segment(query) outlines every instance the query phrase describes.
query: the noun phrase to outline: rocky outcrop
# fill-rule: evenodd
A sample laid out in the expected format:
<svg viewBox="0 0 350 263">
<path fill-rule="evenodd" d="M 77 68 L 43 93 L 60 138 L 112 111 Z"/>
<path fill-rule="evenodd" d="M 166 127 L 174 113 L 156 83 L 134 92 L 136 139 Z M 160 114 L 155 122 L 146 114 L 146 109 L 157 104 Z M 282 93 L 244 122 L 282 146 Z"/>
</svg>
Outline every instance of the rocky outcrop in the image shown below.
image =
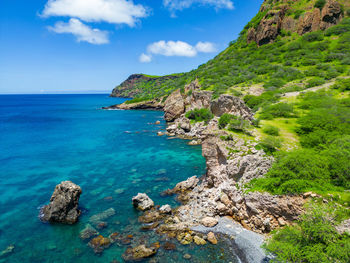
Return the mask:
<svg viewBox="0 0 350 263">
<path fill-rule="evenodd" d="M 253 114 L 249 107 L 247 107 L 243 101 L 240 98 L 229 95 L 223 94 L 218 99 L 211 102 L 210 108 L 213 114 L 218 117 L 225 113 L 229 113 L 237 116 L 241 116 L 244 119 L 249 120 L 253 120 Z"/>
<path fill-rule="evenodd" d="M 271 1 L 265 1 L 260 10 L 261 13 L 267 12 L 266 13 L 257 26 L 249 28 L 247 34 L 247 39 L 248 43 L 255 41 L 259 46 L 273 42 L 281 33 L 283 30 L 292 32 L 296 32 L 301 35 L 318 30 L 324 30 L 339 23 L 343 17 L 341 6 L 337 1 L 329 0 L 321 10 L 318 8 L 313 8 L 313 4 L 310 2 L 309 10 L 296 19 L 291 16 L 286 16 L 287 12 L 291 7 L 287 5 L 275 5 L 278 1 L 271 3 Z"/>
<path fill-rule="evenodd" d="M 142 211 L 148 210 L 152 208 L 154 206 L 154 202 L 149 198 L 147 194 L 143 193 L 138 193 L 138 195 L 132 198 L 132 203 L 134 207 Z"/>
<path fill-rule="evenodd" d="M 148 258 L 156 254 L 158 249 L 158 245 L 156 244 L 152 244 L 152 246 L 148 247 L 147 247 L 144 245 L 140 245 L 136 247 L 130 248 L 129 247 L 123 255 L 122 254 L 123 259 L 127 262 L 132 262 L 139 261 L 143 259 Z"/>
<path fill-rule="evenodd" d="M 69 181 L 65 181 L 57 185 L 50 199 L 50 203 L 42 208 L 40 214 L 40 219 L 43 221 L 52 222 L 56 222 L 70 224 L 76 223 L 81 212 L 78 208 L 78 204 L 80 196 L 82 192 L 81 188 L 77 185 Z"/>
<path fill-rule="evenodd" d="M 185 110 L 185 106 L 183 97 L 180 90 L 179 89 L 175 91 L 166 99 L 166 100 L 164 104 L 164 111 L 165 115 L 164 116 L 165 120 L 169 122 L 174 120 L 179 117 L 183 114 Z"/>
<path fill-rule="evenodd" d="M 101 108 L 107 110 L 152 110 L 162 110 L 164 106 L 164 105 L 159 98 L 158 100 L 154 99 L 156 100 L 138 102 L 134 103 L 124 103 Z"/>
</svg>

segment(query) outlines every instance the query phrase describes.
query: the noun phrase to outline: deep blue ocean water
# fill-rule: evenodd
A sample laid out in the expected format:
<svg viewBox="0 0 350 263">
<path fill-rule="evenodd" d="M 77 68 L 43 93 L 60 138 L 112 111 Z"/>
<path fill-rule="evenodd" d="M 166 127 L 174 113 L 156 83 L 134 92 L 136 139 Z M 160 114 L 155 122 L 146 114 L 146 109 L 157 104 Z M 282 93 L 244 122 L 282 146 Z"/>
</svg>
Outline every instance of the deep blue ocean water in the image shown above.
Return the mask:
<svg viewBox="0 0 350 263">
<path fill-rule="evenodd" d="M 164 238 L 151 231 L 145 232 L 139 230 L 141 226 L 137 220 L 139 213 L 131 206 L 131 198 L 139 192 L 146 192 L 159 206 L 168 203 L 174 206 L 178 205 L 173 197 L 161 197 L 160 192 L 193 175 L 202 176 L 205 172 L 205 161 L 201 154 L 201 146 L 188 146 L 187 141 L 156 136 L 157 131 L 165 129 L 165 123 L 162 118 L 163 113 L 158 111 L 104 111 L 100 107 L 123 102 L 123 99 L 110 98 L 106 95 L 1 95 L 0 101 L 0 252 L 11 244 L 15 246 L 14 252 L 0 259 L 0 262 L 108 262 L 114 260 L 123 262 L 121 255 L 128 247 L 114 244 L 100 255 L 96 255 L 86 242 L 79 239 L 79 233 L 85 226 L 91 216 L 113 207 L 117 214 L 105 220 L 109 226 L 99 231 L 104 237 L 114 232 L 134 235 L 133 244 L 138 244 L 144 240 L 150 243 L 155 241 L 164 242 Z M 70 180 L 81 186 L 83 193 L 80 199 L 80 205 L 83 211 L 78 223 L 74 225 L 44 224 L 38 218 L 39 208 L 48 202 L 55 186 L 63 180 Z M 176 251 L 167 251 L 160 249 L 156 257 L 158 262 L 235 262 L 229 256 L 231 252 L 222 243 L 200 247 L 194 245 L 183 246 L 173 240 L 177 247 Z M 192 255 L 191 261 L 183 259 L 184 252 Z M 161 120 L 161 125 L 153 125 L 156 120 Z"/>
</svg>

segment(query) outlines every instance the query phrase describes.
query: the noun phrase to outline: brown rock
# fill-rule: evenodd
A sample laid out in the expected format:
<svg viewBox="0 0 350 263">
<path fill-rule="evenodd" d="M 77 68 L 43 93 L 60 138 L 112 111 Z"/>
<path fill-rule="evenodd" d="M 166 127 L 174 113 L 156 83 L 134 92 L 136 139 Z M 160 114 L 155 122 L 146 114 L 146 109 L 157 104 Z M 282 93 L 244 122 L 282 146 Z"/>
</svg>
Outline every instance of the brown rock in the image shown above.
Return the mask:
<svg viewBox="0 0 350 263">
<path fill-rule="evenodd" d="M 165 113 L 164 117 L 167 122 L 172 121 L 179 117 L 185 111 L 185 107 L 184 100 L 180 91 L 180 89 L 179 89 L 175 91 L 166 99 L 166 100 L 164 104 L 164 113 Z"/>
<path fill-rule="evenodd" d="M 195 244 L 198 245 L 205 245 L 206 243 L 206 241 L 202 238 L 198 236 L 194 236 L 193 239 Z"/>
<path fill-rule="evenodd" d="M 98 254 L 103 252 L 104 249 L 109 247 L 111 243 L 111 240 L 108 238 L 106 238 L 101 235 L 97 236 L 99 237 L 93 238 L 89 243 L 89 245 L 92 249 L 93 247 L 94 252 Z"/>
<path fill-rule="evenodd" d="M 211 243 L 215 245 L 218 243 L 218 242 L 214 233 L 213 232 L 209 232 L 207 236 L 207 240 Z"/>
<path fill-rule="evenodd" d="M 128 262 L 138 261 L 143 259 L 148 258 L 156 254 L 158 249 L 156 246 L 147 247 L 144 245 L 139 245 L 139 246 L 132 248 L 128 248 L 122 256 L 125 261 Z"/>
<path fill-rule="evenodd" d="M 169 242 L 165 242 L 163 245 L 163 248 L 166 250 L 176 250 L 176 245 L 173 243 Z"/>
<path fill-rule="evenodd" d="M 336 25 L 342 18 L 342 9 L 340 4 L 336 1 L 333 1 L 331 0 L 327 2 L 323 8 L 321 14 L 321 21 L 320 28 L 323 30 L 333 25 Z"/>
<path fill-rule="evenodd" d="M 205 226 L 206 227 L 213 227 L 218 224 L 218 220 L 216 218 L 210 217 L 206 217 L 201 220 L 201 224 Z"/>
<path fill-rule="evenodd" d="M 321 14 L 320 10 L 316 8 L 312 12 L 308 12 L 299 18 L 298 29 L 298 34 L 302 35 L 303 34 L 314 31 L 318 30 L 320 27 L 321 18 Z"/>
</svg>

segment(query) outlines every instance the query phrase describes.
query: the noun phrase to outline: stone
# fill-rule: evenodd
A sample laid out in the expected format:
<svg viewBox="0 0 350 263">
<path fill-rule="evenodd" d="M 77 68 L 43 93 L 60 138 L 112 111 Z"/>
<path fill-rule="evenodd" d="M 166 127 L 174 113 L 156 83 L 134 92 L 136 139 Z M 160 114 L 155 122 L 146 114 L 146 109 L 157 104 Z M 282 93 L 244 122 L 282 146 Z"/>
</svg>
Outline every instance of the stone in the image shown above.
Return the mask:
<svg viewBox="0 0 350 263">
<path fill-rule="evenodd" d="M 97 224 L 110 217 L 114 215 L 115 215 L 115 210 L 114 208 L 110 208 L 98 214 L 94 215 L 89 218 L 89 221 L 95 224 Z"/>
<path fill-rule="evenodd" d="M 137 196 L 133 197 L 132 199 L 132 203 L 134 207 L 142 211 L 148 210 L 152 208 L 154 206 L 154 202 L 149 198 L 147 194 L 143 193 L 138 193 Z"/>
<path fill-rule="evenodd" d="M 321 14 L 321 21 L 320 28 L 323 30 L 329 28 L 329 27 L 337 24 L 342 19 L 343 15 L 343 13 L 341 5 L 336 1 L 330 0 L 331 1 L 327 1 L 327 2 L 323 8 Z"/>
<path fill-rule="evenodd" d="M 108 238 L 104 237 L 101 235 L 98 236 L 94 238 L 88 243 L 91 248 L 93 248 L 94 252 L 97 254 L 98 254 L 102 253 L 104 249 L 109 247 L 111 244 L 111 240 Z"/>
<path fill-rule="evenodd" d="M 114 192 L 114 193 L 119 194 L 120 194 L 124 193 L 125 189 L 123 188 L 118 188 L 120 189 L 116 189 Z"/>
<path fill-rule="evenodd" d="M 143 215 L 139 217 L 139 221 L 143 223 L 152 223 L 161 219 L 165 216 L 160 214 L 162 213 L 158 213 L 160 212 L 156 210 L 148 210 L 150 211 L 146 211 Z"/>
<path fill-rule="evenodd" d="M 189 132 L 191 131 L 191 127 L 190 120 L 187 118 L 184 117 L 182 118 L 177 122 L 181 129 L 185 131 L 185 132 Z"/>
<path fill-rule="evenodd" d="M 199 145 L 202 143 L 201 139 L 197 139 L 199 140 L 192 140 L 187 144 L 192 146 Z"/>
<path fill-rule="evenodd" d="M 180 192 L 187 191 L 192 189 L 198 184 L 199 180 L 196 176 L 192 176 L 186 180 L 179 183 L 174 187 L 173 191 L 176 192 Z"/>
<path fill-rule="evenodd" d="M 161 206 L 159 209 L 160 212 L 164 214 L 170 214 L 172 210 L 170 205 L 166 204 L 166 205 Z"/>
<path fill-rule="evenodd" d="M 97 229 L 101 230 L 102 229 L 106 228 L 108 225 L 108 223 L 106 222 L 99 222 L 97 225 Z"/>
<path fill-rule="evenodd" d="M 169 122 L 174 120 L 179 117 L 184 113 L 185 109 L 184 99 L 183 98 L 180 89 L 176 90 L 172 93 L 170 95 L 166 100 L 164 104 L 164 116 L 165 120 Z"/>
<path fill-rule="evenodd" d="M 56 222 L 68 224 L 73 224 L 77 222 L 81 212 L 78 208 L 79 199 L 82 192 L 81 188 L 77 185 L 69 181 L 64 181 L 57 185 L 51 197 L 49 205 L 46 205 L 41 209 L 39 217 L 42 221 L 47 222 Z"/>
<path fill-rule="evenodd" d="M 279 225 L 281 226 L 285 226 L 286 224 L 285 220 L 281 217 L 279 217 L 278 220 Z"/>
<path fill-rule="evenodd" d="M 157 125 L 161 124 L 161 123 L 159 120 L 154 123 Z"/>
<path fill-rule="evenodd" d="M 249 120 L 249 121 L 253 120 L 253 114 L 249 107 L 247 107 L 243 101 L 239 98 L 234 96 L 223 94 L 217 99 L 212 101 L 210 107 L 212 112 L 215 116 L 219 117 L 225 113 L 234 114 L 232 115 L 240 116 L 244 119 Z"/>
<path fill-rule="evenodd" d="M 89 224 L 86 224 L 85 228 L 81 231 L 79 235 L 81 239 L 86 240 L 86 239 L 90 239 L 92 237 L 99 235 L 99 232 Z"/>
<path fill-rule="evenodd" d="M 193 257 L 191 255 L 186 253 L 186 254 L 183 255 L 183 258 L 187 260 L 191 259 Z"/>
<path fill-rule="evenodd" d="M 176 245 L 173 243 L 169 242 L 165 242 L 163 245 L 163 248 L 166 250 L 176 250 Z"/>
<path fill-rule="evenodd" d="M 7 246 L 4 250 L 0 252 L 0 259 L 4 258 L 8 256 L 14 252 L 15 247 L 12 243 L 11 245 Z"/>
<path fill-rule="evenodd" d="M 207 242 L 202 238 L 198 236 L 194 236 L 193 239 L 195 244 L 198 245 L 205 245 Z"/>
<path fill-rule="evenodd" d="M 215 245 L 218 243 L 218 242 L 214 233 L 213 232 L 209 232 L 207 235 L 207 240 L 211 243 Z"/>
<path fill-rule="evenodd" d="M 156 135 L 160 136 L 164 136 L 165 134 L 165 133 L 160 131 L 156 133 L 158 134 Z"/>
<path fill-rule="evenodd" d="M 345 234 L 346 232 L 349 236 L 350 234 L 350 219 L 346 219 L 348 220 L 345 220 L 338 225 L 336 227 L 337 232 L 341 235 Z"/>
<path fill-rule="evenodd" d="M 153 246 L 147 247 L 144 245 L 139 245 L 139 246 L 131 248 L 128 248 L 122 256 L 122 257 L 126 262 L 130 262 L 137 261 L 147 258 L 148 258 L 156 254 L 158 249 L 157 246 Z"/>
<path fill-rule="evenodd" d="M 218 224 L 218 220 L 216 218 L 210 217 L 206 217 L 201 220 L 201 224 L 206 227 L 213 227 Z"/>
</svg>

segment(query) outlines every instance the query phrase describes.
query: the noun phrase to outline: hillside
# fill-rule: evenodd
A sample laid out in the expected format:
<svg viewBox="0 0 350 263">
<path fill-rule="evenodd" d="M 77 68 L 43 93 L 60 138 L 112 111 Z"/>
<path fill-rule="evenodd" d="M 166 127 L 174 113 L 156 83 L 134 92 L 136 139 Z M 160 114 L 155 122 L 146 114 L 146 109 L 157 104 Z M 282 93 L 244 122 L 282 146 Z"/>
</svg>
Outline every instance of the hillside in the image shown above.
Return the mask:
<svg viewBox="0 0 350 263">
<path fill-rule="evenodd" d="M 145 75 L 141 78 L 133 79 L 134 75 L 113 90 L 112 96 L 124 96 L 138 98 L 138 100 L 145 100 L 169 95 L 174 90 L 180 88 L 197 78 L 203 90 L 212 90 L 215 98 L 224 93 L 232 94 L 242 97 L 247 94 L 259 95 L 264 92 L 278 89 L 282 92 L 296 90 L 301 90 L 307 87 L 318 84 L 337 77 L 348 75 L 350 60 L 349 54 L 350 46 L 349 34 L 350 28 L 350 2 L 345 0 L 325 2 L 321 0 L 275 1 L 268 0 L 263 3 L 259 13 L 246 25 L 237 41 L 231 42 L 229 47 L 213 59 L 195 69 L 190 72 L 179 74 L 160 77 L 150 77 Z"/>
</svg>

